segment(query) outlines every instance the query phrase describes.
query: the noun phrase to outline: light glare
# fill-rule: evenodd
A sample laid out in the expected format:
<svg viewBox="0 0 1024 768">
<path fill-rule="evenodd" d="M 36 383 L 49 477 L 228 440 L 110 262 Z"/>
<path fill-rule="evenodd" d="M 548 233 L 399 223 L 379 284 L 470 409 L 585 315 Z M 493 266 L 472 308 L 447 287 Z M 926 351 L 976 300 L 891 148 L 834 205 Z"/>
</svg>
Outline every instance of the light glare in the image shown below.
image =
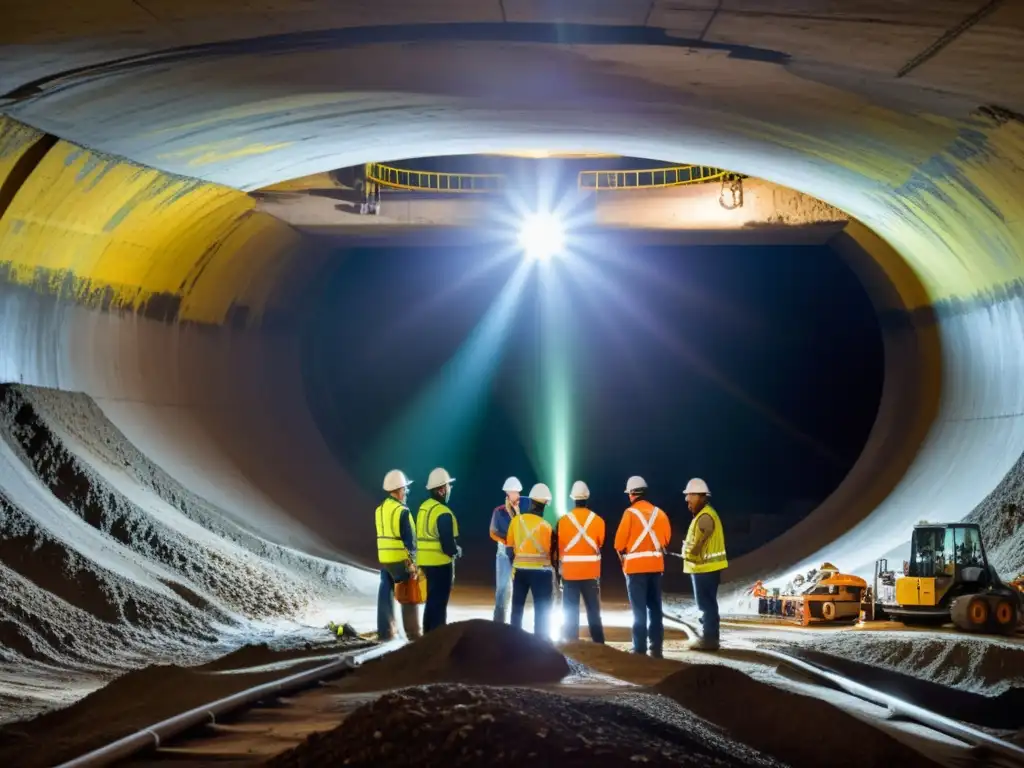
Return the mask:
<svg viewBox="0 0 1024 768">
<path fill-rule="evenodd" d="M 545 261 L 562 252 L 565 244 L 565 233 L 563 223 L 553 213 L 533 213 L 525 216 L 520 226 L 519 243 L 527 259 Z"/>
</svg>

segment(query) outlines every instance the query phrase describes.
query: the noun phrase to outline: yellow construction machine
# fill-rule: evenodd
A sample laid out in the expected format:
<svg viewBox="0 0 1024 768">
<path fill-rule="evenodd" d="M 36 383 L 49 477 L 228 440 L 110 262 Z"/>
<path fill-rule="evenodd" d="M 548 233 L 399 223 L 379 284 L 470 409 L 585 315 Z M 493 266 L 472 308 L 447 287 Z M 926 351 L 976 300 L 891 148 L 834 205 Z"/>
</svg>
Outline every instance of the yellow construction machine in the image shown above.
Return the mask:
<svg viewBox="0 0 1024 768">
<path fill-rule="evenodd" d="M 758 614 L 763 617 L 791 622 L 806 626 L 815 623 L 856 622 L 860 617 L 863 595 L 867 587 L 867 582 L 857 576 L 841 573 L 837 567 L 827 562 L 805 575 L 797 575 L 785 588 L 768 590 L 760 580 L 747 591 L 747 595 L 756 601 Z"/>
<path fill-rule="evenodd" d="M 950 622 L 963 631 L 1013 633 L 1024 615 L 1024 592 L 1003 582 L 987 559 L 979 526 L 972 523 L 923 523 L 915 526 L 912 536 L 910 560 L 905 562 L 901 576 L 889 569 L 887 560 L 876 561 L 874 581 L 865 599 L 864 618 L 870 620 L 889 618 L 908 624 L 941 624 Z"/>
</svg>

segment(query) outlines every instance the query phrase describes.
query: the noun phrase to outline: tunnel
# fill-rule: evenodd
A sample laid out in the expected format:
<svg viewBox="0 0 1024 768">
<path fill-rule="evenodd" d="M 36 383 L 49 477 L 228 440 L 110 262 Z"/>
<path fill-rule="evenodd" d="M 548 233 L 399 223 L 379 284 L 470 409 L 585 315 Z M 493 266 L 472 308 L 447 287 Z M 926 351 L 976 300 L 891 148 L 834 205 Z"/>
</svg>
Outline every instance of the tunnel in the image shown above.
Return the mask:
<svg viewBox="0 0 1024 768">
<path fill-rule="evenodd" d="M 798 525 L 730 565 L 736 583 L 791 573 L 827 558 L 867 575 L 877 558 L 900 552 L 917 521 L 994 520 L 1015 480 L 1024 441 L 1021 277 L 1024 273 L 1024 96 L 1020 84 L 1024 14 L 1010 2 L 813 3 L 748 0 L 673 2 L 381 2 L 352 8 L 325 2 L 269 3 L 259 10 L 228 1 L 197 4 L 108 0 L 88 7 L 59 0 L 43 0 L 16 10 L 1 32 L 4 67 L 0 80 L 0 370 L 14 424 L 45 422 L 82 467 L 99 458 L 97 430 L 119 434 L 138 454 L 114 456 L 109 464 L 143 462 L 165 516 L 157 524 L 186 537 L 224 536 L 254 558 L 249 576 L 287 570 L 321 582 L 333 598 L 366 597 L 376 589 L 372 542 L 356 535 L 378 496 L 331 454 L 306 403 L 297 335 L 308 294 L 333 257 L 321 242 L 260 208 L 254 192 L 294 179 L 372 162 L 521 150 L 605 153 L 722 168 L 811 195 L 852 218 L 828 243 L 857 273 L 875 308 L 884 340 L 885 378 L 877 417 L 859 460 L 837 489 Z M 112 554 L 82 532 L 78 553 L 137 579 L 183 611 L 201 601 L 187 586 L 131 560 L 147 523 L 125 532 L 91 520 L 120 549 Z M 5 514 L 30 518 L 44 536 L 78 536 L 66 521 L 34 512 L 40 489 L 8 472 Z M 990 555 L 1008 572 L 1024 567 L 1020 548 L 1010 539 L 989 542 Z M 89 508 L 62 474 L 50 484 L 71 507 Z M 283 611 L 301 611 L 317 600 L 287 594 Z M 188 508 L 188 523 L 170 521 L 174 511 Z M 31 557 L 19 559 L 22 577 L 32 573 Z M 243 597 L 223 610 L 248 611 Z M 53 390 L 75 395 L 57 403 Z"/>
</svg>

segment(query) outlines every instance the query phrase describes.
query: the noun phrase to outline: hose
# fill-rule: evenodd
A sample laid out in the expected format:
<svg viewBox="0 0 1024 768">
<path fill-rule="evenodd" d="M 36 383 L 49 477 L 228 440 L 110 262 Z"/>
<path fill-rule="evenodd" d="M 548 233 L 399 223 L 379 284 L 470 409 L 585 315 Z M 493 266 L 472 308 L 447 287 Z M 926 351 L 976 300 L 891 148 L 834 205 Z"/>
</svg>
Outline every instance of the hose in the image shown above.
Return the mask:
<svg viewBox="0 0 1024 768">
<path fill-rule="evenodd" d="M 57 768 L 97 768 L 110 765 L 148 748 L 157 749 L 164 742 L 192 728 L 205 723 L 215 723 L 218 716 L 223 716 L 260 700 L 293 691 L 326 679 L 346 673 L 365 661 L 388 652 L 398 645 L 401 641 L 393 641 L 363 652 L 350 652 L 327 664 L 274 681 L 251 688 L 182 713 L 157 723 L 58 766 Z"/>
<path fill-rule="evenodd" d="M 964 742 L 994 752 L 1010 759 L 1012 765 L 1021 765 L 1024 760 L 1024 749 L 1006 741 L 997 738 L 977 729 L 877 690 L 816 665 L 784 653 L 757 648 L 757 654 L 772 658 L 815 678 L 832 688 L 841 690 L 848 694 L 886 708 L 892 716 L 913 721 Z M 688 635 L 694 638 L 698 634 L 690 624 L 678 617 L 664 613 L 665 618 L 681 626 Z"/>
</svg>

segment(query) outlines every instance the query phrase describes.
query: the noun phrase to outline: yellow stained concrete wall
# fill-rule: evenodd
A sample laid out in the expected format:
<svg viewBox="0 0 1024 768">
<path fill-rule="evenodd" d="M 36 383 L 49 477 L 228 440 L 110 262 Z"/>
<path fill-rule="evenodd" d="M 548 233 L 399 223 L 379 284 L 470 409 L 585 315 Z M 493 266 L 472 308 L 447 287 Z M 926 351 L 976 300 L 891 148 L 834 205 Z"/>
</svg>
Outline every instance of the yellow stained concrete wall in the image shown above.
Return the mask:
<svg viewBox="0 0 1024 768">
<path fill-rule="evenodd" d="M 300 235 L 284 223 L 257 210 L 249 195 L 218 185 L 175 176 L 95 153 L 59 140 L 20 186 L 0 222 L 0 268 L 10 282 L 61 295 L 87 307 L 162 313 L 161 306 L 177 305 L 177 320 L 213 324 L 225 324 L 231 311 L 246 308 L 246 325 L 258 325 L 268 311 L 277 308 L 275 288 L 288 283 L 287 272 L 298 267 Z M 18 161 L 42 134 L 3 117 L 0 121 L 0 183 L 8 179 Z"/>
</svg>

